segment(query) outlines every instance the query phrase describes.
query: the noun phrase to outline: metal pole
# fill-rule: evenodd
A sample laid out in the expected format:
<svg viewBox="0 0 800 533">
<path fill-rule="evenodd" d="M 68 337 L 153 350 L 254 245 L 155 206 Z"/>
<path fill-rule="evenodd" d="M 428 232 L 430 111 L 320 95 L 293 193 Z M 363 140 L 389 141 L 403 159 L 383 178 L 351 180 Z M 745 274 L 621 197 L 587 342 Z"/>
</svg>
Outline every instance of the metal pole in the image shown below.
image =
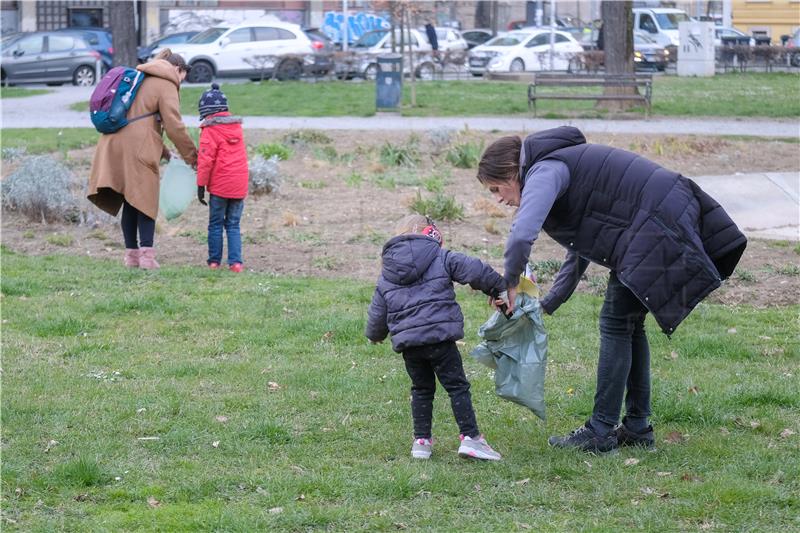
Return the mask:
<svg viewBox="0 0 800 533">
<path fill-rule="evenodd" d="M 732 0 L 722 0 L 722 12 L 723 20 L 722 22 L 724 27 L 732 27 Z"/>
<path fill-rule="evenodd" d="M 555 29 L 556 0 L 551 0 L 550 5 L 550 38 L 549 61 L 549 70 L 552 71 L 554 70 L 554 59 Z"/>
<path fill-rule="evenodd" d="M 342 0 L 343 22 L 342 45 L 342 49 L 344 52 L 348 52 L 349 34 L 349 21 L 348 4 L 348 0 Z"/>
</svg>

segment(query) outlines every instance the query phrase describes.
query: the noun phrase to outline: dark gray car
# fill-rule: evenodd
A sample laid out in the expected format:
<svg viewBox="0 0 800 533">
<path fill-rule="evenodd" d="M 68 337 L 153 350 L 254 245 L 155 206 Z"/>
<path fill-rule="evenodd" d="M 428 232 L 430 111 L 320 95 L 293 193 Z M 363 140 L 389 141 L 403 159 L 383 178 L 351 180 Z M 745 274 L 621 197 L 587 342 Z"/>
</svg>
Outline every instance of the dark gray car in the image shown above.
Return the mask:
<svg viewBox="0 0 800 533">
<path fill-rule="evenodd" d="M 3 39 L 0 60 L 0 68 L 3 84 L 35 83 L 61 84 L 67 82 L 82 86 L 88 86 L 96 84 L 96 63 L 101 59 L 101 55 L 90 47 L 84 36 L 79 33 L 59 32 L 41 32 L 21 33 Z"/>
</svg>

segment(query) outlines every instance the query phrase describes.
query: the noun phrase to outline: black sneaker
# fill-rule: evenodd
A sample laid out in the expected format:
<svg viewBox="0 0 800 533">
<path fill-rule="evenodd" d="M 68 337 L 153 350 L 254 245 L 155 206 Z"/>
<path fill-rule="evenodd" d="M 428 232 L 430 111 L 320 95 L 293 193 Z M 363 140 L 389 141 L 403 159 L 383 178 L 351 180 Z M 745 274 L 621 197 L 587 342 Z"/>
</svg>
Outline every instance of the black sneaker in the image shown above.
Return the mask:
<svg viewBox="0 0 800 533">
<path fill-rule="evenodd" d="M 562 437 L 554 436 L 549 438 L 548 441 L 551 446 L 559 448 L 571 448 L 594 453 L 604 453 L 615 452 L 617 448 L 617 438 L 614 431 L 603 437 L 597 435 L 587 420 L 584 425 L 571 432 L 569 435 Z"/>
<path fill-rule="evenodd" d="M 644 430 L 640 432 L 633 432 L 626 427 L 623 418 L 623 423 L 618 425 L 614 431 L 617 440 L 618 446 L 639 446 L 649 449 L 653 449 L 655 446 L 655 441 L 653 428 L 651 424 Z"/>
</svg>

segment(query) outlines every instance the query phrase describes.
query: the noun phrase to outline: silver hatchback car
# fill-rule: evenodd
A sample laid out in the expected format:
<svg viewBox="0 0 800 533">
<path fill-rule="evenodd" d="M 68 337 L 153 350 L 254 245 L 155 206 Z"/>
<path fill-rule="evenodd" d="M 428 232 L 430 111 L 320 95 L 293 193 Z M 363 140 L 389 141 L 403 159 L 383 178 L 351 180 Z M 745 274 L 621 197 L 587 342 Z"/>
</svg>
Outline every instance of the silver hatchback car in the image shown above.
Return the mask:
<svg viewBox="0 0 800 533">
<path fill-rule="evenodd" d="M 56 32 L 42 32 L 20 33 L 3 37 L 1 46 L 0 67 L 3 84 L 34 83 L 60 84 L 68 82 L 81 86 L 90 86 L 96 83 L 96 64 L 101 58 L 99 53 L 91 48 L 85 36 L 79 31 L 71 32 L 60 31 Z"/>
</svg>

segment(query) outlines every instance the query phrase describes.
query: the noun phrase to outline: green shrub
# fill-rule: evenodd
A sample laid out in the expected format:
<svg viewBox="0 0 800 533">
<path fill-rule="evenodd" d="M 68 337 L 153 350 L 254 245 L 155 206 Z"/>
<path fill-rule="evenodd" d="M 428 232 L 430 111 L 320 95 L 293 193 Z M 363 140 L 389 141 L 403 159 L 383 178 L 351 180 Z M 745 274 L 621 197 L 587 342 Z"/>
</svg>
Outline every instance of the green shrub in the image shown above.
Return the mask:
<svg viewBox="0 0 800 533">
<path fill-rule="evenodd" d="M 540 261 L 534 262 L 531 266 L 532 271 L 534 272 L 539 282 L 545 282 L 550 280 L 561 268 L 562 262 L 554 259 L 547 259 Z"/>
<path fill-rule="evenodd" d="M 255 149 L 256 153 L 260 155 L 267 160 L 274 156 L 277 156 L 278 160 L 288 160 L 291 155 L 291 149 L 280 143 L 267 143 L 258 145 Z"/>
<path fill-rule="evenodd" d="M 463 218 L 463 214 L 464 209 L 462 205 L 457 203 L 453 196 L 436 193 L 433 197 L 424 199 L 418 191 L 416 197 L 409 207 L 411 211 L 430 217 L 437 221 L 452 220 L 458 220 Z"/>
<path fill-rule="evenodd" d="M 449 149 L 446 156 L 446 160 L 454 166 L 458 168 L 476 168 L 480 160 L 481 155 L 483 151 L 483 142 L 466 142 L 455 145 Z"/>
<path fill-rule="evenodd" d="M 348 186 L 353 187 L 359 187 L 363 183 L 364 179 L 360 173 L 356 172 L 353 172 L 346 177 L 345 178 L 345 182 Z"/>
<path fill-rule="evenodd" d="M 56 475 L 67 484 L 75 486 L 87 487 L 101 484 L 105 481 L 105 477 L 99 465 L 95 460 L 84 458 L 80 458 L 60 465 L 57 469 Z"/>
<path fill-rule="evenodd" d="M 330 162 L 336 162 L 340 159 L 336 149 L 332 146 L 322 146 L 324 147 L 319 147 L 314 150 L 314 155 L 317 159 L 324 160 Z"/>
<path fill-rule="evenodd" d="M 387 166 L 415 166 L 420 160 L 418 148 L 415 143 L 411 142 L 404 145 L 394 145 L 386 141 L 380 150 L 380 159 L 383 164 Z"/>
</svg>

